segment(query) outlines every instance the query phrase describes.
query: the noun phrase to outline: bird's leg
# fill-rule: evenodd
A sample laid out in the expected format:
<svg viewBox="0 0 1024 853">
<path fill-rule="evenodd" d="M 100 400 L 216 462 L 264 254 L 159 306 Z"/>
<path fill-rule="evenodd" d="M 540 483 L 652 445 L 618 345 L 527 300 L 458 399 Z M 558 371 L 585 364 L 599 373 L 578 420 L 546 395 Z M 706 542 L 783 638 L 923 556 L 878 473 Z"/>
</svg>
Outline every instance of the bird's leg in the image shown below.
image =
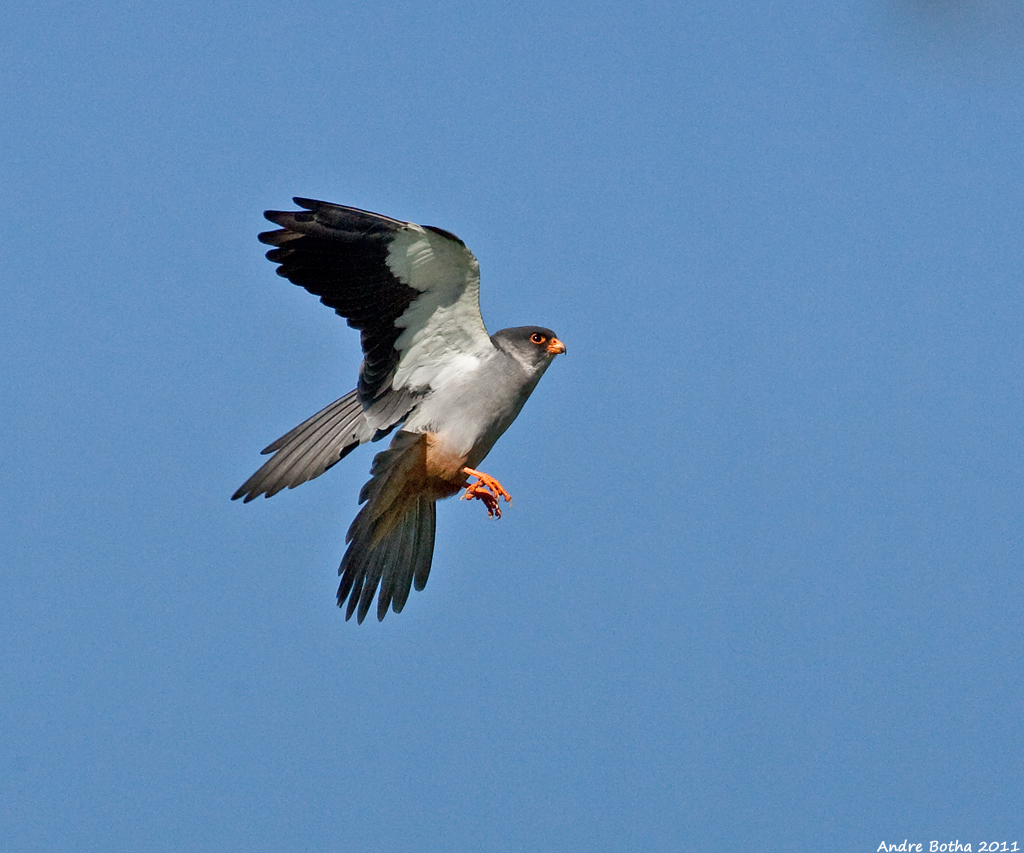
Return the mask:
<svg viewBox="0 0 1024 853">
<path fill-rule="evenodd" d="M 461 499 L 479 499 L 483 501 L 487 509 L 489 517 L 501 518 L 501 511 L 499 507 L 499 498 L 503 498 L 511 504 L 511 496 L 496 479 L 489 475 L 464 466 L 462 471 L 466 475 L 476 477 L 477 481 L 466 486 L 466 491 Z"/>
</svg>

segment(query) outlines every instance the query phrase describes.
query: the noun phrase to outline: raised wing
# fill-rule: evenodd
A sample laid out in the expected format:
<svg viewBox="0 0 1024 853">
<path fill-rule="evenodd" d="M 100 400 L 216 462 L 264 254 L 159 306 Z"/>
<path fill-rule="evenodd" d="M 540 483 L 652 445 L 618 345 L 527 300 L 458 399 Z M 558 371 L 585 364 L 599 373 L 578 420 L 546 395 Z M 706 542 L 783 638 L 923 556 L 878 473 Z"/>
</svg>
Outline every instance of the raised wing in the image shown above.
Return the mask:
<svg viewBox="0 0 1024 853">
<path fill-rule="evenodd" d="M 387 428 L 404 416 L 416 399 L 466 358 L 477 359 L 494 350 L 479 311 L 479 266 L 475 257 L 460 239 L 441 229 L 404 222 L 359 209 L 295 197 L 302 212 L 267 211 L 264 216 L 282 229 L 259 234 L 259 240 L 274 247 L 266 256 L 279 265 L 277 273 L 314 294 L 361 332 L 363 356 L 358 388 L 359 398 L 373 428 Z"/>
</svg>

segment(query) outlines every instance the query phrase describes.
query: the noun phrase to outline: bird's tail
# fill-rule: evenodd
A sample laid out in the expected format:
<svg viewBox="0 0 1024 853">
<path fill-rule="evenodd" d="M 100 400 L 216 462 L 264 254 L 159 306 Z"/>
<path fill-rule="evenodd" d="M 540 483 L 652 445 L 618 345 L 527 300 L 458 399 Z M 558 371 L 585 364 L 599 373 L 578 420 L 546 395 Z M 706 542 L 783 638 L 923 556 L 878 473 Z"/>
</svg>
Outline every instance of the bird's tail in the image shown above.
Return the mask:
<svg viewBox="0 0 1024 853">
<path fill-rule="evenodd" d="M 430 571 L 434 541 L 437 497 L 426 488 L 426 436 L 399 431 L 388 449 L 375 456 L 371 469 L 371 478 L 360 491 L 360 503 L 364 504 L 350 527 L 346 539 L 349 545 L 339 569 L 341 580 L 337 596 L 339 608 L 347 599 L 346 620 L 356 611 L 359 624 L 365 618 L 379 585 L 377 616 L 382 621 L 390 605 L 396 614 L 403 609 L 413 584 L 418 591 L 424 588 Z"/>
</svg>

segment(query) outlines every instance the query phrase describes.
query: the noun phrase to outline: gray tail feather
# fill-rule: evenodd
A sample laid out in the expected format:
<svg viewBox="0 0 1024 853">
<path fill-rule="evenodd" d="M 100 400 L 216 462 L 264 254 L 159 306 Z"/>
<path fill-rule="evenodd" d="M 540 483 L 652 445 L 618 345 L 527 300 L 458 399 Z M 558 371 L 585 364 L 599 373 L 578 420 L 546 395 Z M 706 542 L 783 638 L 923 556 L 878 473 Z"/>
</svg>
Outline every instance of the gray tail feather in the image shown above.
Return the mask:
<svg viewBox="0 0 1024 853">
<path fill-rule="evenodd" d="M 359 444 L 380 436 L 367 424 L 356 390 L 334 402 L 293 429 L 264 449 L 262 454 L 275 454 L 235 492 L 231 499 L 243 498 L 246 503 L 263 494 L 270 497 L 285 488 L 292 488 L 318 476 L 338 462 Z"/>
<path fill-rule="evenodd" d="M 346 620 L 356 613 L 359 624 L 365 617 L 380 586 L 376 618 L 383 620 L 389 606 L 397 613 L 403 609 L 413 585 L 420 591 L 426 585 L 431 565 L 435 533 L 436 497 L 426 494 L 410 494 L 403 488 L 422 456 L 422 437 L 399 431 L 388 450 L 376 455 L 371 469 L 372 477 L 363 488 L 359 498 L 364 504 L 347 533 L 349 545 L 338 571 L 341 576 L 337 597 L 339 607 L 344 606 L 347 598 Z"/>
</svg>

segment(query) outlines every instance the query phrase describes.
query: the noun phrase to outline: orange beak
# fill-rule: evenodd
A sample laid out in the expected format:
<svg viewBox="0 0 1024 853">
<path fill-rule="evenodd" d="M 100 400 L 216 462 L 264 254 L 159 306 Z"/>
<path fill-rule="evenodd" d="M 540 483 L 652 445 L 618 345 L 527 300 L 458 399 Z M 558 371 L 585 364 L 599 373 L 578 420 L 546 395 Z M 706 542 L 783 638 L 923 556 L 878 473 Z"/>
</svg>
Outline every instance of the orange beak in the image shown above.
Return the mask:
<svg viewBox="0 0 1024 853">
<path fill-rule="evenodd" d="M 556 338 L 553 337 L 547 345 L 547 351 L 553 355 L 562 354 L 566 352 L 566 348 L 562 342 Z"/>
</svg>

